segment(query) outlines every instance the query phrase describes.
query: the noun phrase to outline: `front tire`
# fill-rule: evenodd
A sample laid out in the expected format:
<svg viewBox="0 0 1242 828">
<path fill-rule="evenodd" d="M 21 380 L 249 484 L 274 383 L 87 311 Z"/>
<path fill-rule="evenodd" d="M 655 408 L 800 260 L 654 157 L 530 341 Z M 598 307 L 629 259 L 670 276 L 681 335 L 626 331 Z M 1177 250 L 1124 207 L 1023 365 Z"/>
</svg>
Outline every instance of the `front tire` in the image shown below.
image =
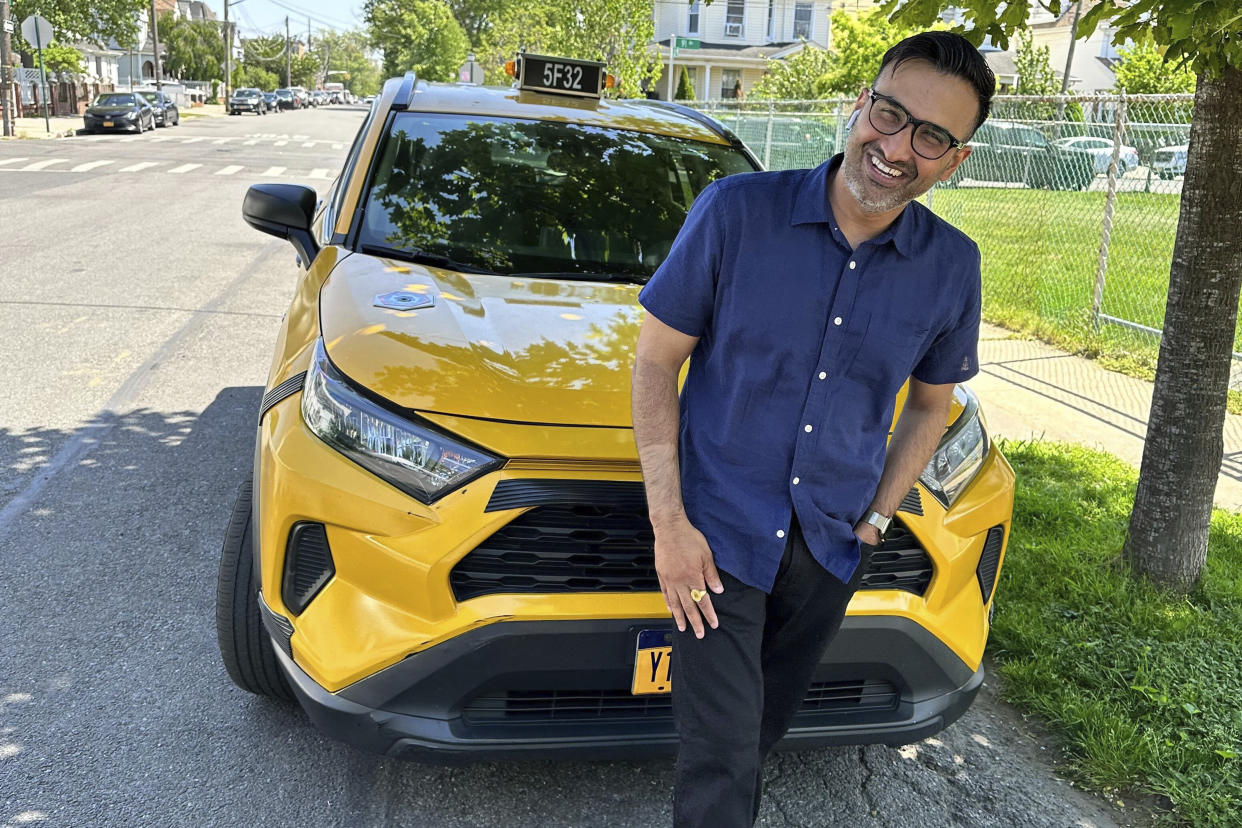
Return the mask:
<svg viewBox="0 0 1242 828">
<path fill-rule="evenodd" d="M 216 617 L 218 644 L 228 675 L 239 688 L 258 695 L 292 701 L 293 696 L 287 680 L 276 659 L 273 643 L 261 620 L 258 602 L 258 584 L 254 581 L 252 515 L 253 482 L 248 478 L 241 486 L 225 532 L 218 575 Z"/>
</svg>

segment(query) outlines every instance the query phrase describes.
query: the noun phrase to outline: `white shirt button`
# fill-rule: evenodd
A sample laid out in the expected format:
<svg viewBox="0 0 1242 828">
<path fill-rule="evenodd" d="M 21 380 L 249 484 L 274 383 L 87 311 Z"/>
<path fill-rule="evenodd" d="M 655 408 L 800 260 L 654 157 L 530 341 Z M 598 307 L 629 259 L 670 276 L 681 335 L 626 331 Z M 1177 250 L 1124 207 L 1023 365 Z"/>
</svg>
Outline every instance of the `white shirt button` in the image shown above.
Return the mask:
<svg viewBox="0 0 1242 828">
<path fill-rule="evenodd" d="M 854 261 L 850 261 L 849 264 L 849 268 L 852 270 L 856 268 L 856 262 Z"/>
<path fill-rule="evenodd" d="M 826 379 L 827 374 L 826 373 L 821 371 L 818 376 L 820 380 L 822 380 Z"/>
<path fill-rule="evenodd" d="M 834 318 L 833 323 L 834 325 L 839 326 L 842 324 L 842 318 L 838 316 L 838 317 Z"/>
<path fill-rule="evenodd" d="M 808 433 L 812 431 L 812 425 L 808 424 L 804 426 L 804 431 Z"/>
<path fill-rule="evenodd" d="M 800 477 L 794 477 L 792 481 L 793 485 L 798 485 L 800 481 Z"/>
<path fill-rule="evenodd" d="M 785 534 L 784 530 L 778 530 L 775 535 L 779 538 L 784 538 Z"/>
</svg>

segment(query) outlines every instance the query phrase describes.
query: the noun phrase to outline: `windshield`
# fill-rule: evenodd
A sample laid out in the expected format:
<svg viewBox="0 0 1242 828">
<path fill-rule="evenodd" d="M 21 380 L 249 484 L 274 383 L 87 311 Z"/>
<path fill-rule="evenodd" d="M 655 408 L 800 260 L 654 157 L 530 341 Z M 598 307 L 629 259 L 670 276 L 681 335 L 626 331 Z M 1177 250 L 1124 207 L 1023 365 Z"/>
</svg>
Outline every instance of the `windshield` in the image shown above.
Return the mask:
<svg viewBox="0 0 1242 828">
<path fill-rule="evenodd" d="M 400 112 L 395 118 L 368 191 L 360 243 L 443 256 L 474 267 L 510 273 L 539 274 L 616 274 L 642 281 L 650 277 L 668 253 L 695 197 L 715 178 L 754 170 L 742 152 L 727 146 L 644 133 L 559 122 Z"/>
<path fill-rule="evenodd" d="M 239 89 L 234 92 L 233 97 L 242 98 L 246 98 L 259 96 L 261 94 L 259 90 L 255 89 Z"/>
<path fill-rule="evenodd" d="M 123 106 L 136 104 L 135 95 L 127 93 L 123 94 L 114 94 L 102 94 L 97 97 L 94 103 L 95 106 Z"/>
</svg>

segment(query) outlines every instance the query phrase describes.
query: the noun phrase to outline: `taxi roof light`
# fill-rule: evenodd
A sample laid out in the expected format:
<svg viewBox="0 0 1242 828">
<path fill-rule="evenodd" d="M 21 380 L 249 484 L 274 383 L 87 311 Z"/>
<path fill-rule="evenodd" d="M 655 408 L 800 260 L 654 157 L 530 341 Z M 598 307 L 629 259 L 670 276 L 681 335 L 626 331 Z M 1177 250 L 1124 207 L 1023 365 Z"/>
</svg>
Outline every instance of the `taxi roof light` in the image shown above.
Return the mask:
<svg viewBox="0 0 1242 828">
<path fill-rule="evenodd" d="M 516 60 L 510 60 L 505 62 L 504 66 L 504 70 L 506 74 L 512 77 L 518 77 Z"/>
</svg>

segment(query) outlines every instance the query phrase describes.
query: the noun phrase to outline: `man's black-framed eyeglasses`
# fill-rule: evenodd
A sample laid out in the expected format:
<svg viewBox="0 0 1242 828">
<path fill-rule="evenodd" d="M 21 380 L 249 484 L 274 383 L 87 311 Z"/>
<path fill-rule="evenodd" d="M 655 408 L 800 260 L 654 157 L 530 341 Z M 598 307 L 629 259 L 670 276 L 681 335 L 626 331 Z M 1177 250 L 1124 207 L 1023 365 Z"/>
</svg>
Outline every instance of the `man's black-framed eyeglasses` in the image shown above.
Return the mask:
<svg viewBox="0 0 1242 828">
<path fill-rule="evenodd" d="M 868 117 L 871 126 L 881 133 L 888 135 L 897 134 L 908 126 L 912 126 L 911 141 L 912 149 L 920 156 L 928 160 L 937 160 L 944 156 L 950 149 L 966 147 L 966 143 L 957 139 L 943 127 L 927 121 L 915 118 L 896 100 L 873 90 L 869 92 L 870 102 Z"/>
</svg>

